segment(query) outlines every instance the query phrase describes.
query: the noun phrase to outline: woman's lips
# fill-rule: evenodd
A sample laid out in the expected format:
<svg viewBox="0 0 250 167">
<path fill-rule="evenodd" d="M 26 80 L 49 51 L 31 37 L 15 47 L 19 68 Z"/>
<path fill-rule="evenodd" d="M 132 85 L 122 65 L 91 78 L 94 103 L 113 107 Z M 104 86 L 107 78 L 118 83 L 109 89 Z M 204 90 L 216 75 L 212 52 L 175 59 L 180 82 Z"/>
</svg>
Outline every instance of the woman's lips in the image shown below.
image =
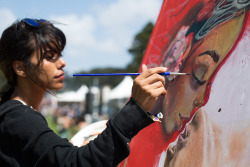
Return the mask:
<svg viewBox="0 0 250 167">
<path fill-rule="evenodd" d="M 65 79 L 64 78 L 64 73 L 63 73 L 59 75 L 54 78 L 57 78 L 61 80 Z"/>
<path fill-rule="evenodd" d="M 172 157 L 173 158 L 176 153 L 180 150 L 186 145 L 187 139 L 190 135 L 190 131 L 188 129 L 188 125 L 186 125 L 184 129 L 178 137 L 178 139 L 176 140 L 177 141 L 169 145 L 167 153 L 167 157 L 171 158 L 169 157 Z"/>
<path fill-rule="evenodd" d="M 180 135 L 179 136 L 177 144 L 183 142 L 185 142 L 186 138 L 189 136 L 188 125 L 186 125 L 184 129 Z"/>
</svg>

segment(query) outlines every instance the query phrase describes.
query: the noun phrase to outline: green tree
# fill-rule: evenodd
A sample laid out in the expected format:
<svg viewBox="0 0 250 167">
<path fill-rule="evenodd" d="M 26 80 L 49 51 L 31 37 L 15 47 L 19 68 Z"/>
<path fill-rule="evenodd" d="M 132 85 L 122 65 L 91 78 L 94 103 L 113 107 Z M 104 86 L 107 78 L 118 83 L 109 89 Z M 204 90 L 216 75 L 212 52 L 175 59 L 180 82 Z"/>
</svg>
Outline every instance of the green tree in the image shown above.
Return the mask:
<svg viewBox="0 0 250 167">
<path fill-rule="evenodd" d="M 126 70 L 129 72 L 137 72 L 141 63 L 143 57 L 146 49 L 154 26 L 150 21 L 142 30 L 141 32 L 140 32 L 136 35 L 131 47 L 128 51 L 133 57 L 131 63 L 127 65 Z"/>
</svg>

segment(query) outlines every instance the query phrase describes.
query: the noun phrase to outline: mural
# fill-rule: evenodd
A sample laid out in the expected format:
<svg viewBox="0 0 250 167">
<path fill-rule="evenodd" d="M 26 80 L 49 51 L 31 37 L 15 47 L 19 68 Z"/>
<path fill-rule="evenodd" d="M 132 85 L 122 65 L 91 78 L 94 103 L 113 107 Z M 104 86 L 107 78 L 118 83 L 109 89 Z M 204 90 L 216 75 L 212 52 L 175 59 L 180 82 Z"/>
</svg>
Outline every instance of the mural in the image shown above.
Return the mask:
<svg viewBox="0 0 250 167">
<path fill-rule="evenodd" d="M 190 73 L 190 76 L 166 77 L 166 87 L 168 94 L 159 98 L 154 109 L 163 113 L 164 116 L 162 120 L 151 125 L 140 132 L 133 139 L 130 144 L 131 150 L 129 157 L 122 162 L 119 166 L 136 167 L 141 166 L 145 167 L 149 166 L 182 167 L 240 166 L 249 166 L 250 146 L 250 101 L 250 73 L 250 21 L 249 16 L 250 0 L 165 0 L 163 4 L 142 63 L 146 63 L 149 67 L 164 66 L 168 67 L 169 71 Z"/>
</svg>

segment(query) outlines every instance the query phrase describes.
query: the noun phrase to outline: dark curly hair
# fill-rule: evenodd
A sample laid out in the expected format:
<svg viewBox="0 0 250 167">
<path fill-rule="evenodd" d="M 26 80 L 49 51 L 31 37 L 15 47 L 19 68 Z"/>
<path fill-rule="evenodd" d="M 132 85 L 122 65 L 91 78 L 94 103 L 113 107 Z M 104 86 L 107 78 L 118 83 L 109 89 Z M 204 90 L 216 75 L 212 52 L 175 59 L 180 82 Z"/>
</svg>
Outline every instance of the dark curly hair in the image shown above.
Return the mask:
<svg viewBox="0 0 250 167">
<path fill-rule="evenodd" d="M 46 51 L 49 50 L 52 54 L 56 54 L 60 55 L 64 48 L 66 44 L 66 38 L 63 32 L 59 29 L 54 26 L 50 21 L 43 20 L 29 19 L 38 24 L 35 26 L 28 24 L 24 19 L 20 21 L 16 21 L 3 32 L 0 41 L 0 68 L 10 87 L 6 90 L 0 91 L 1 100 L 0 104 L 4 102 L 9 99 L 14 90 L 17 80 L 17 76 L 13 68 L 13 62 L 17 60 L 22 62 L 24 65 L 24 69 L 26 73 L 31 79 L 31 80 L 44 89 L 45 89 L 44 84 L 37 77 L 39 72 L 43 72 L 40 65 L 42 61 L 45 57 Z M 31 55 L 36 52 L 39 57 L 38 63 L 36 66 L 32 65 L 30 61 Z"/>
</svg>

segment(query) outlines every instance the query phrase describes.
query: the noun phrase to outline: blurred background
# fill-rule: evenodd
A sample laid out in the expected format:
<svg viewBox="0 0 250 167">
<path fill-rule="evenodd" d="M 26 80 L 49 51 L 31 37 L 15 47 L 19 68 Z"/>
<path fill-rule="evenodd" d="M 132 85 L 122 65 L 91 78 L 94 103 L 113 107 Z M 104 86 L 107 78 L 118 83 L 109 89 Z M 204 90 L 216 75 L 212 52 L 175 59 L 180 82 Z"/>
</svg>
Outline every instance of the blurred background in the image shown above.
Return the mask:
<svg viewBox="0 0 250 167">
<path fill-rule="evenodd" d="M 126 104 L 131 94 L 131 90 L 133 82 L 133 78 L 129 77 L 116 76 L 108 77 L 73 77 L 73 73 L 97 73 L 130 72 L 137 72 L 139 68 L 142 58 L 155 23 L 157 19 L 163 0 L 98 0 L 87 1 L 81 0 L 69 1 L 67 0 L 53 1 L 44 0 L 39 2 L 30 0 L 22 1 L 12 1 L 0 0 L 0 34 L 8 26 L 12 24 L 15 20 L 20 20 L 24 18 L 30 18 L 45 19 L 51 21 L 65 33 L 67 40 L 67 44 L 63 54 L 63 58 L 66 62 L 65 73 L 65 85 L 63 89 L 57 92 L 55 96 L 47 93 L 43 100 L 39 111 L 44 115 L 48 122 L 50 127 L 60 136 L 70 139 L 81 129 L 93 123 L 111 118 Z M 5 80 L 0 72 L 0 89 L 4 89 Z"/>
</svg>

